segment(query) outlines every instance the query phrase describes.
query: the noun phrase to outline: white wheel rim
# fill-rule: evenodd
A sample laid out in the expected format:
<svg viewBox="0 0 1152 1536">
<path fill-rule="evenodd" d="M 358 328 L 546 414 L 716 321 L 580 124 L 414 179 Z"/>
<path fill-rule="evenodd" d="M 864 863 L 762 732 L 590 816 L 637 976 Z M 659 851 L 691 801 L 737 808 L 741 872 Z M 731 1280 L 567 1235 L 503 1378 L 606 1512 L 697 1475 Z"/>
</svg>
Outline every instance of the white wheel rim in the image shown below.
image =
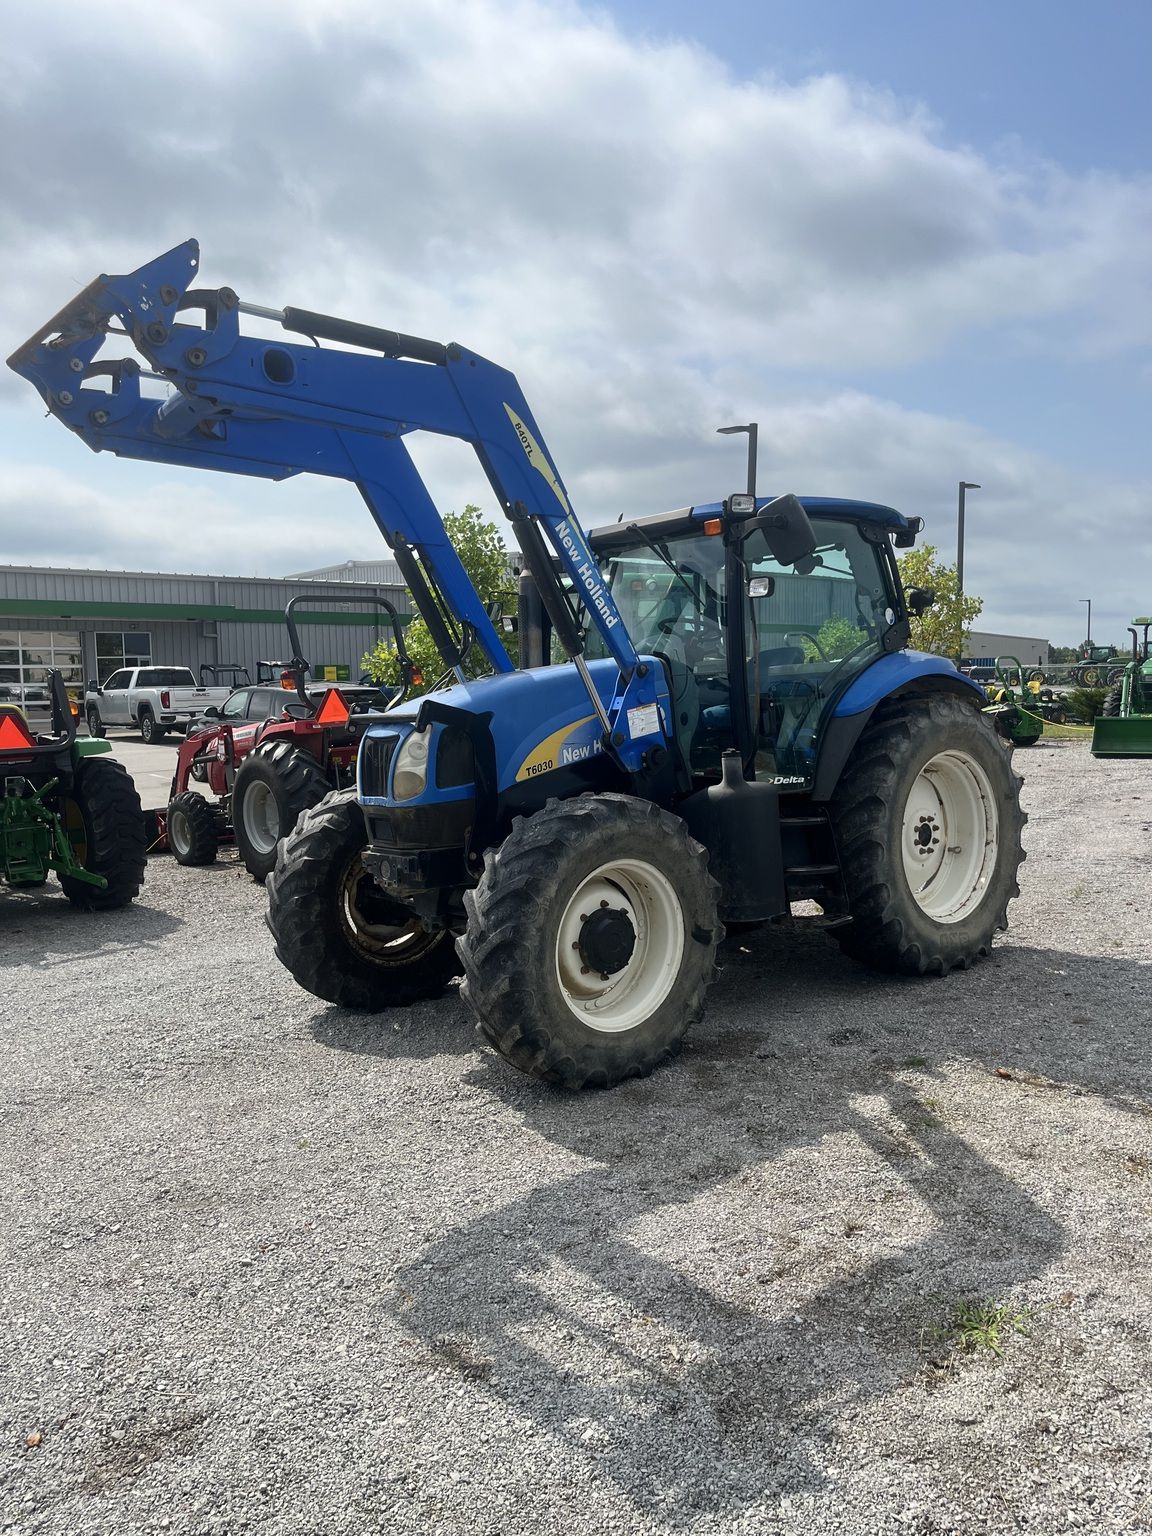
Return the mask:
<svg viewBox="0 0 1152 1536">
<path fill-rule="evenodd" d="M 191 838 L 186 814 L 182 811 L 176 811 L 170 814 L 168 821 L 168 837 L 174 851 L 178 853 L 185 854 L 189 851 Z"/>
<path fill-rule="evenodd" d="M 999 815 L 990 782 L 982 767 L 965 752 L 952 750 L 935 755 L 921 770 L 912 787 L 905 808 L 902 831 L 902 864 L 913 899 L 924 913 L 938 923 L 957 923 L 974 911 L 984 899 L 997 863 Z"/>
<path fill-rule="evenodd" d="M 349 867 L 342 884 L 340 895 L 340 915 L 348 935 L 355 946 L 384 962 L 401 963 L 407 959 L 409 952 L 428 945 L 429 935 L 415 915 L 403 925 L 374 922 L 363 911 L 359 898 L 360 884 L 365 875 L 360 859 L 356 858 Z"/>
<path fill-rule="evenodd" d="M 681 904 L 671 883 L 660 871 L 644 861 L 631 859 L 605 863 L 583 880 L 566 905 L 557 930 L 555 956 L 557 976 L 564 1001 L 575 1016 L 591 1028 L 604 1033 L 617 1033 L 632 1029 L 649 1017 L 666 999 L 679 972 L 684 948 L 684 922 Z M 580 946 L 587 919 L 602 909 L 624 913 L 636 937 L 630 958 L 619 970 L 607 976 L 590 968 Z"/>
<path fill-rule="evenodd" d="M 258 853 L 269 854 L 276 846 L 280 837 L 280 817 L 275 797 L 269 786 L 259 781 L 254 781 L 244 796 L 242 814 L 245 831 L 250 844 Z"/>
</svg>

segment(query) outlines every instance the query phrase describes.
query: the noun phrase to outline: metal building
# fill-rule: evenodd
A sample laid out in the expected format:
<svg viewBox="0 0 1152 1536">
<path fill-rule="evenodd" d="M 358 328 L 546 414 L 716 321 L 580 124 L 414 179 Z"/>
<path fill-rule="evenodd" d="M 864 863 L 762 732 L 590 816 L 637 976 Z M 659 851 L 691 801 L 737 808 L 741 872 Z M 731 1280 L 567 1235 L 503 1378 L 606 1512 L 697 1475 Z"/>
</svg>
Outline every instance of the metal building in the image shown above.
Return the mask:
<svg viewBox="0 0 1152 1536">
<path fill-rule="evenodd" d="M 288 660 L 289 645 L 283 617 L 286 604 L 295 594 L 324 595 L 325 583 L 316 581 L 13 566 L 0 566 L 0 683 L 42 684 L 49 667 L 59 666 L 70 688 L 79 690 L 93 676 L 102 682 L 119 667 L 152 664 L 185 665 L 197 672 L 203 663 L 246 666 L 254 679 L 258 660 Z M 330 667 L 340 680 L 360 677 L 362 656 L 384 632 L 379 611 L 335 606 L 299 610 L 306 655 L 318 678 Z M 412 611 L 406 592 L 399 582 L 339 582 L 338 598 L 382 596 L 392 602 L 403 615 Z"/>
<path fill-rule="evenodd" d="M 1018 659 L 1023 665 L 1045 667 L 1050 663 L 1050 641 L 1044 638 L 1001 634 L 973 630 L 969 635 L 968 655 L 975 665 L 992 666 L 997 655 L 1012 656 Z"/>
</svg>

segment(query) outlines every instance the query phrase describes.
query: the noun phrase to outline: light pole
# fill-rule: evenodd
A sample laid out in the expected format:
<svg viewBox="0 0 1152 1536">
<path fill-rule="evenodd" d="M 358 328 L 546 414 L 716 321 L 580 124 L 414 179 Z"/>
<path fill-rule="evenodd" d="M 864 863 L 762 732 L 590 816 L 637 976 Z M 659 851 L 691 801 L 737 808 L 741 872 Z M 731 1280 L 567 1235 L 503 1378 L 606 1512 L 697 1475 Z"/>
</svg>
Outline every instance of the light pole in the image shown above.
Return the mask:
<svg viewBox="0 0 1152 1536">
<path fill-rule="evenodd" d="M 1089 653 L 1089 660 L 1091 651 L 1091 608 L 1092 602 L 1091 598 L 1085 598 L 1078 601 L 1087 604 L 1087 628 L 1086 647 Z"/>
<path fill-rule="evenodd" d="M 978 489 L 982 487 L 977 483 L 960 481 L 958 485 L 957 559 L 957 583 L 958 593 L 963 594 L 964 570 L 965 510 L 966 490 L 971 489 Z"/>
<path fill-rule="evenodd" d="M 746 433 L 748 437 L 747 493 L 755 498 L 756 492 L 758 437 L 758 424 L 753 422 L 745 425 L 735 425 L 717 429 L 718 434 L 727 435 Z"/>
</svg>

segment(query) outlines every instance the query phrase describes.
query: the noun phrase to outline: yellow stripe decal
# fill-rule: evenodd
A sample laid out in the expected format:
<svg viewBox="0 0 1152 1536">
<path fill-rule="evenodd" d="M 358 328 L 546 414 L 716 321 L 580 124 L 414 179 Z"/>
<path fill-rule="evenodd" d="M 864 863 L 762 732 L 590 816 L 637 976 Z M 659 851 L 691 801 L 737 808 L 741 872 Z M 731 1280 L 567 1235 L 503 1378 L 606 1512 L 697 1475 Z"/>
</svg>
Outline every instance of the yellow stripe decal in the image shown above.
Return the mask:
<svg viewBox="0 0 1152 1536">
<path fill-rule="evenodd" d="M 525 424 L 506 402 L 504 407 L 515 429 L 528 460 L 543 477 L 549 485 L 567 514 L 571 515 L 570 505 L 553 469 L 536 440 Z"/>
<path fill-rule="evenodd" d="M 516 781 L 521 782 L 557 767 L 557 760 L 560 749 L 569 736 L 595 719 L 593 714 L 578 720 L 570 722 L 541 741 L 521 764 L 516 774 Z"/>
</svg>

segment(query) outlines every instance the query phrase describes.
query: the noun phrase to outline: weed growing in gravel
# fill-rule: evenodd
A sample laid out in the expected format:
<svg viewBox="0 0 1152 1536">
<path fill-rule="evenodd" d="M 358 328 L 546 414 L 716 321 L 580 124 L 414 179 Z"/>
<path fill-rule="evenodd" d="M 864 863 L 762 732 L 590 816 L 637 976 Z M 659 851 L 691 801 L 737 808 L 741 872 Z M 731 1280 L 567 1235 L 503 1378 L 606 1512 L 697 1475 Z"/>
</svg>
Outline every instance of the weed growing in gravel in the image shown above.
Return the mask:
<svg viewBox="0 0 1152 1536">
<path fill-rule="evenodd" d="M 963 1298 L 953 1304 L 951 1315 L 945 1325 L 935 1331 L 935 1338 L 952 1345 L 960 1353 L 975 1353 L 985 1348 L 1001 1359 L 1004 1355 L 1004 1345 L 1012 1334 L 1029 1337 L 1028 1326 L 1031 1320 L 1031 1309 L 1015 1307 L 1011 1302 Z"/>
</svg>

